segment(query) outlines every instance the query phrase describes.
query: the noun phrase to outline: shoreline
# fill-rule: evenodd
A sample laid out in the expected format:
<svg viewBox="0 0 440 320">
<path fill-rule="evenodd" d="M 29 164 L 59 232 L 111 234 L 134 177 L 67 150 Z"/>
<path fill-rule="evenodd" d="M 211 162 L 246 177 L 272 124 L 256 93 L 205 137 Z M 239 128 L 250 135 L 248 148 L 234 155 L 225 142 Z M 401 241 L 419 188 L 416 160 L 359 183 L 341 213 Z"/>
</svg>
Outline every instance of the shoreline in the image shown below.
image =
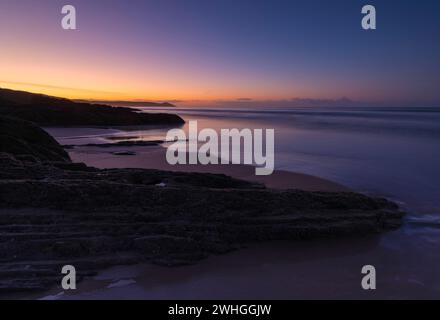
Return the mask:
<svg viewBox="0 0 440 320">
<path fill-rule="evenodd" d="M 151 146 L 109 147 L 104 149 L 100 147 L 80 146 L 75 146 L 74 148 L 66 150 L 69 154 L 73 162 L 81 162 L 93 167 L 104 169 L 124 169 L 128 168 L 151 169 L 175 172 L 203 173 L 222 174 L 234 178 L 256 183 L 263 183 L 267 188 L 279 190 L 294 189 L 306 191 L 335 192 L 348 192 L 353 191 L 348 188 L 335 182 L 315 176 L 294 172 L 282 170 L 274 170 L 273 174 L 268 176 L 255 176 L 255 166 L 242 164 L 236 165 L 211 165 L 171 165 L 166 162 L 166 148 L 159 146 Z M 125 152 L 127 151 L 134 152 L 134 155 L 114 155 L 113 152 Z"/>
<path fill-rule="evenodd" d="M 431 285 L 425 280 L 434 275 L 432 271 L 423 276 L 414 274 L 420 254 L 413 251 L 409 253 L 413 261 L 396 269 L 390 268 L 392 261 L 404 262 L 398 249 L 390 250 L 381 244 L 382 234 L 369 236 L 326 240 L 320 239 L 298 242 L 275 241 L 249 245 L 241 249 L 226 254 L 211 256 L 196 264 L 176 267 L 165 267 L 147 263 L 120 265 L 102 269 L 94 276 L 86 277 L 74 292 L 64 291 L 56 286 L 44 292 L 22 294 L 15 296 L 20 299 L 61 300 L 108 300 L 165 300 L 169 299 L 184 300 L 217 300 L 230 299 L 234 300 L 249 299 L 255 300 L 324 299 L 346 299 L 353 300 L 376 299 L 432 299 L 438 297 L 439 288 Z M 381 271 L 380 289 L 375 291 L 364 291 L 360 285 L 360 271 L 362 264 L 372 261 Z M 410 245 L 399 231 L 392 231 L 385 235 Z M 315 290 L 319 285 L 320 291 Z"/>
<path fill-rule="evenodd" d="M 8 275 L 0 287 L 0 292 L 37 290 L 43 292 L 59 284 L 61 266 L 68 264 L 77 267 L 79 279 L 95 276 L 108 267 L 145 263 L 151 265 L 172 267 L 197 264 L 211 256 L 218 256 L 247 246 L 282 241 L 296 242 L 305 240 L 342 239 L 383 233 L 400 227 L 404 213 L 397 205 L 383 198 L 373 198 L 350 191 L 343 187 L 319 178 L 280 171 L 269 177 L 257 177 L 253 166 L 236 165 L 194 166 L 171 167 L 164 161 L 166 149 L 158 146 L 122 146 L 102 148 L 97 145 L 68 148 L 70 155 L 48 134 L 30 122 L 5 118 L 4 123 L 16 131 L 1 154 L 0 187 L 2 213 L 0 218 L 4 223 L 4 244 L 2 253 L 5 258 L 0 270 Z M 24 146 L 21 150 L 14 149 L 14 138 Z M 113 152 L 125 152 L 129 147 L 131 152 L 117 155 Z"/>
</svg>

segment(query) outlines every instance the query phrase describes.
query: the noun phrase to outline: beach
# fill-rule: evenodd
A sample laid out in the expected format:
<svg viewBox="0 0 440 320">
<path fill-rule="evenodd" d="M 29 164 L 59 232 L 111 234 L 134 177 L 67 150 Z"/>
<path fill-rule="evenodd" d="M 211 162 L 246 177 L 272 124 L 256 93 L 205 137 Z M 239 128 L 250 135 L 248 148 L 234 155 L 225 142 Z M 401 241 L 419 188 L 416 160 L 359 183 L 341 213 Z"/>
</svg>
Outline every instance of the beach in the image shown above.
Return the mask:
<svg viewBox="0 0 440 320">
<path fill-rule="evenodd" d="M 15 255 L 0 266 L 10 279 L 0 289 L 20 291 L 37 290 L 37 294 L 18 294 L 18 298 L 58 299 L 107 298 L 144 299 L 181 298 L 251 298 L 373 298 L 360 287 L 360 271 L 364 265 L 375 265 L 383 278 L 376 298 L 417 298 L 434 297 L 439 290 L 436 252 L 439 244 L 438 217 L 434 214 L 438 199 L 430 184 L 438 173 L 431 161 L 439 132 L 436 111 L 386 110 L 263 110 L 141 109 L 122 111 L 139 114 L 148 122 L 150 113 L 160 113 L 159 118 L 178 122 L 170 125 L 138 125 L 120 126 L 119 117 L 107 118 L 107 126 L 70 126 L 71 119 L 65 116 L 57 121 L 68 121 L 65 126 L 40 128 L 29 122 L 4 117 L 2 128 L 8 131 L 1 156 L 2 216 L 7 246 L 3 246 L 4 256 Z M 165 154 L 170 142 L 165 139 L 168 129 L 179 127 L 186 131 L 188 121 L 198 119 L 201 128 L 211 128 L 218 131 L 223 128 L 273 128 L 276 134 L 274 175 L 256 177 L 254 167 L 249 165 L 168 165 Z M 62 293 L 54 283 L 59 264 L 67 261 L 77 266 L 81 280 L 78 291 Z M 48 110 L 41 121 L 54 121 Z M 76 104 L 66 102 L 67 113 Z M 180 116 L 167 117 L 169 111 Z M 188 139 L 187 144 L 199 143 Z"/>
<path fill-rule="evenodd" d="M 267 0 L 215 1 L 95 1 L 77 0 L 64 6 L 56 1 L 0 0 L 0 289 L 0 300 L 148 300 L 142 310 L 176 317 L 225 314 L 261 317 L 259 299 L 272 308 L 271 317 L 287 313 L 274 300 L 424 300 L 440 298 L 440 67 L 439 22 L 440 2 L 435 0 L 394 2 L 379 0 L 366 4 L 360 1 L 271 1 Z M 203 303 L 198 300 L 235 300 L 232 304 Z M 294 316 L 297 311 L 290 302 L 281 304 Z M 193 300 L 189 304 L 172 300 Z"/>
<path fill-rule="evenodd" d="M 337 136 L 343 141 L 351 141 L 352 150 L 357 150 L 354 144 L 356 135 L 363 138 L 364 146 L 370 146 L 374 140 L 374 147 L 383 152 L 382 157 L 378 150 L 370 155 L 387 164 L 387 172 L 371 164 L 373 171 L 359 160 L 367 154 L 361 148 L 357 154 L 334 157 L 330 155 L 321 156 L 321 162 L 311 153 L 296 153 L 296 159 L 288 158 L 280 151 L 287 147 L 284 141 L 278 139 L 276 179 L 255 177 L 253 169 L 240 166 L 233 167 L 209 166 L 182 166 L 181 170 L 210 171 L 261 182 L 275 188 L 300 188 L 316 190 L 340 190 L 345 188 L 377 195 L 384 195 L 397 201 L 410 212 L 402 229 L 385 234 L 358 239 L 306 242 L 297 244 L 281 243 L 271 243 L 255 246 L 218 257 L 211 257 L 195 266 L 173 268 L 169 269 L 147 265 L 113 268 L 86 282 L 87 289 L 77 295 L 51 298 L 123 298 L 130 297 L 160 299 L 169 297 L 189 299 L 206 298 L 278 298 L 282 299 L 305 298 L 353 299 L 432 298 L 438 296 L 440 288 L 440 274 L 435 266 L 439 262 L 436 254 L 440 240 L 438 229 L 438 218 L 435 214 L 436 197 L 429 197 L 430 191 L 419 193 L 414 190 L 423 188 L 423 180 L 414 178 L 419 169 L 403 172 L 401 181 L 414 181 L 413 184 L 396 184 L 399 180 L 387 180 L 387 176 L 394 177 L 393 172 L 409 167 L 412 157 L 400 158 L 400 164 L 384 161 L 384 157 L 398 158 L 400 147 L 399 136 L 419 150 L 419 161 L 423 154 L 423 144 L 429 145 L 431 140 L 417 140 L 436 133 L 436 126 L 431 125 L 432 116 L 437 113 L 417 113 L 390 111 L 368 111 L 363 114 L 343 112 L 321 115 L 315 111 L 308 112 L 302 111 L 290 114 L 297 128 L 291 142 L 295 143 L 296 137 L 307 137 L 309 146 L 313 146 L 317 127 L 327 128 L 322 138 L 333 144 L 333 154 L 337 149 L 342 153 L 344 148 L 334 144 L 329 137 Z M 128 150 L 124 148 L 106 150 L 98 147 L 78 147 L 68 150 L 72 158 L 101 168 L 122 167 L 148 167 L 160 169 L 177 170 L 164 162 L 164 147 L 130 148 L 136 154 L 132 156 L 114 156 L 111 152 Z M 189 109 L 181 112 L 187 120 L 193 118 L 204 119 L 214 127 L 224 126 L 223 114 L 234 115 L 233 119 L 228 119 L 229 125 L 239 127 L 245 117 L 246 124 L 252 127 L 260 123 L 259 113 L 254 111 L 202 111 Z M 163 137 L 164 130 L 143 131 L 140 127 L 129 131 L 97 132 L 84 136 L 77 133 L 63 134 L 63 129 L 49 129 L 63 145 L 73 140 L 80 145 L 91 142 L 103 142 L 107 134 L 121 136 L 141 136 L 145 140 Z M 373 293 L 365 293 L 360 286 L 360 268 L 366 264 L 374 264 L 381 274 L 380 289 Z M 374 130 L 380 130 L 382 135 L 388 131 L 390 144 L 386 145 L 383 140 L 376 140 Z M 304 173 L 300 174 L 283 170 L 286 161 Z M 321 172 L 320 176 L 333 177 L 339 183 L 309 175 L 308 172 Z M 395 120 L 384 128 L 381 119 L 396 114 Z M 331 165 L 339 165 L 346 175 L 335 175 L 335 170 L 328 170 Z M 282 134 L 285 129 L 285 118 L 275 125 Z M 266 125 L 273 124 L 275 113 L 266 118 Z M 55 288 L 49 294 L 37 296 L 43 298 L 60 293 Z M 345 132 L 353 134 L 349 140 L 344 136 Z M 369 176 L 368 181 L 363 178 L 363 172 Z M 339 118 L 347 123 L 341 125 Z M 118 285 L 108 288 L 113 283 Z"/>
<path fill-rule="evenodd" d="M 294 243 L 278 242 L 255 245 L 224 255 L 209 258 L 195 265 L 168 268 L 147 264 L 115 267 L 101 271 L 98 275 L 84 280 L 75 292 L 63 291 L 57 288 L 44 293 L 20 296 L 21 298 L 51 300 L 92 299 L 136 299 L 140 300 L 171 299 L 221 299 L 285 300 L 298 299 L 411 299 L 434 299 L 438 294 L 438 288 L 431 283 L 431 279 L 438 279 L 438 274 L 433 268 L 428 272 L 419 275 L 420 265 L 427 262 L 440 262 L 434 251 L 428 260 L 425 254 L 415 251 L 411 243 L 400 237 L 403 246 L 407 246 L 407 254 L 404 258 L 399 250 L 380 250 L 380 237 L 350 239 Z M 361 267 L 373 261 L 381 275 L 378 289 L 374 291 L 365 291 L 360 288 Z"/>
<path fill-rule="evenodd" d="M 136 155 L 115 155 L 111 153 L 125 152 L 127 147 L 116 147 L 106 148 L 104 153 L 100 147 L 84 147 L 78 146 L 68 152 L 74 162 L 82 162 L 94 167 L 103 169 L 118 168 L 139 168 L 186 172 L 195 172 L 221 174 L 248 181 L 262 183 L 268 188 L 279 189 L 298 189 L 308 191 L 315 191 L 334 192 L 349 191 L 349 189 L 337 183 L 310 175 L 280 170 L 275 171 L 272 175 L 266 176 L 255 176 L 255 167 L 248 165 L 203 165 L 199 164 L 195 165 L 171 165 L 166 162 L 166 148 L 160 146 L 144 147 L 131 147 L 128 149 Z"/>
<path fill-rule="evenodd" d="M 12 299 L 11 292 L 43 292 L 59 285 L 59 269 L 67 264 L 78 269 L 78 281 L 89 279 L 108 267 L 147 263 L 169 268 L 196 264 L 212 256 L 225 255 L 248 246 L 276 241 L 299 241 L 367 236 L 394 230 L 401 226 L 404 213 L 395 203 L 384 198 L 372 197 L 353 192 L 337 184 L 305 175 L 278 173 L 287 177 L 283 182 L 289 188 L 268 188 L 263 182 L 239 179 L 222 173 L 228 173 L 245 178 L 253 171 L 251 166 L 236 166 L 230 171 L 219 171 L 223 167 L 213 167 L 217 173 L 201 172 L 197 166 L 188 171 L 152 169 L 149 164 L 156 161 L 156 166 L 163 166 L 164 145 L 170 143 L 163 140 L 147 140 L 158 127 L 142 127 L 145 136 L 137 135 L 130 128 L 121 129 L 70 127 L 57 129 L 62 136 L 45 131 L 32 122 L 1 115 L 0 192 L 2 240 L 0 248 L 3 258 L 0 271 L 6 277 L 0 284 L 0 297 Z M 96 164 L 107 158 L 111 160 L 109 169 L 94 167 L 90 160 L 95 159 Z M 138 159 L 130 168 L 124 158 Z M 82 160 L 73 157 L 77 154 L 87 155 Z M 95 139 L 102 143 L 83 143 Z M 68 109 L 76 106 L 67 100 Z M 111 107 L 106 107 L 106 112 L 115 113 Z M 150 120 L 148 115 L 143 115 L 143 119 Z M 97 154 L 105 157 L 96 159 Z"/>
</svg>

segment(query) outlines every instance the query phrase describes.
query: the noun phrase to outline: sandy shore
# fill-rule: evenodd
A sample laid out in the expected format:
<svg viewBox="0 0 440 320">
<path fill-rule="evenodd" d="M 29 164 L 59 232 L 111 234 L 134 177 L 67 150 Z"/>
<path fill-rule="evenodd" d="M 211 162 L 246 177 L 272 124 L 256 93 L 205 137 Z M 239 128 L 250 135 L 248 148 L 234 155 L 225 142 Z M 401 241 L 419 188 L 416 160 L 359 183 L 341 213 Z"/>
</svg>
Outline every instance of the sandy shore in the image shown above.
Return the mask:
<svg viewBox="0 0 440 320">
<path fill-rule="evenodd" d="M 303 265 L 301 256 L 310 249 L 308 244 L 268 243 L 223 256 L 213 257 L 196 265 L 174 268 L 166 268 L 149 264 L 116 267 L 101 271 L 96 277 L 87 278 L 73 295 L 54 288 L 48 292 L 34 295 L 18 295 L 17 298 L 34 299 L 118 299 L 124 298 L 149 299 L 177 298 L 182 299 L 195 298 L 199 299 L 210 298 L 272 298 L 289 299 L 315 295 L 315 290 L 308 288 L 307 280 L 298 285 L 298 278 L 277 277 L 278 274 L 286 275 L 293 269 L 302 274 L 311 276 L 309 268 L 316 269 L 314 262 L 317 258 L 314 254 L 309 264 Z M 161 146 L 150 146 L 114 147 L 104 148 L 96 146 L 77 146 L 67 151 L 74 162 L 83 162 L 90 166 L 103 169 L 112 168 L 139 168 L 175 171 L 223 174 L 236 178 L 265 184 L 267 188 L 280 189 L 299 189 L 307 191 L 320 191 L 331 192 L 350 191 L 346 187 L 328 180 L 309 175 L 278 170 L 269 176 L 255 176 L 255 167 L 247 165 L 169 165 L 166 161 L 166 149 Z M 344 281 L 347 287 L 343 291 L 357 297 L 364 298 L 356 283 Z M 377 238 L 373 237 L 371 242 L 367 240 L 367 248 L 376 246 Z M 130 151 L 134 155 L 116 155 L 112 153 Z M 323 252 L 316 242 L 312 251 Z M 218 281 L 226 281 L 225 286 L 218 286 Z M 196 290 L 188 292 L 188 287 L 196 286 Z M 262 274 L 266 268 L 269 273 L 267 278 Z M 332 292 L 324 292 L 323 297 L 327 297 Z M 288 288 L 283 284 L 286 280 L 289 284 Z M 341 273 L 336 278 L 344 277 Z M 295 290 L 299 295 L 292 295 Z M 334 287 L 332 282 L 328 288 Z M 217 292 L 211 292 L 214 287 Z M 230 292 L 234 287 L 235 293 Z M 244 275 L 245 270 L 249 275 Z"/>
<path fill-rule="evenodd" d="M 74 162 L 83 162 L 90 166 L 104 169 L 107 168 L 141 168 L 171 171 L 196 172 L 222 174 L 236 178 L 254 182 L 259 182 L 265 184 L 267 188 L 280 189 L 299 189 L 307 191 L 321 191 L 330 192 L 349 191 L 349 189 L 341 185 L 328 180 L 304 174 L 280 170 L 275 170 L 273 174 L 269 176 L 255 176 L 255 167 L 247 165 L 171 165 L 166 162 L 166 149 L 160 146 L 154 147 L 117 147 L 107 148 L 78 146 L 73 149 L 68 150 L 71 157 Z M 115 155 L 111 153 L 115 152 L 129 151 L 137 153 L 131 156 L 123 155 Z"/>
<path fill-rule="evenodd" d="M 144 299 L 148 300 L 177 299 L 280 299 L 418 299 L 428 299 L 437 298 L 440 288 L 430 280 L 439 276 L 433 268 L 421 272 L 417 262 L 426 260 L 418 250 L 397 231 L 388 236 L 403 242 L 408 249 L 406 255 L 402 256 L 398 248 L 390 249 L 380 245 L 381 239 L 378 235 L 361 238 L 321 241 L 313 241 L 297 243 L 275 242 L 256 245 L 225 255 L 211 257 L 197 264 L 175 268 L 169 268 L 146 264 L 113 267 L 102 271 L 96 276 L 85 279 L 74 292 L 65 292 L 58 288 L 54 288 L 48 292 L 25 296 L 29 299 L 59 300 L 92 299 Z M 360 272 L 362 265 L 372 262 L 380 271 L 379 290 L 371 291 L 362 290 L 360 283 L 362 276 Z M 438 257 L 432 252 L 433 261 L 438 261 Z"/>
<path fill-rule="evenodd" d="M 399 293 L 411 290 L 421 296 L 435 296 L 435 289 L 426 290 L 425 284 L 417 282 L 407 283 L 393 277 L 393 272 L 386 265 L 387 280 L 379 296 L 360 290 L 359 281 L 360 259 L 369 262 L 381 261 L 389 254 L 383 250 L 376 251 L 381 238 L 373 235 L 366 238 L 345 240 L 317 241 L 296 243 L 280 242 L 272 242 L 256 245 L 225 255 L 213 256 L 197 264 L 173 268 L 168 268 L 150 264 L 122 265 L 103 270 L 93 277 L 88 277 L 79 284 L 78 290 L 71 293 L 62 291 L 58 286 L 44 293 L 20 295 L 15 296 L 20 299 L 169 299 L 287 299 L 320 298 L 330 299 L 349 298 L 359 299 L 401 297 L 407 298 Z M 327 180 L 308 175 L 276 170 L 272 176 L 255 176 L 255 167 L 240 165 L 189 165 L 171 166 L 165 160 L 166 149 L 160 146 L 148 147 L 114 147 L 108 148 L 84 146 L 78 146 L 68 150 L 73 162 L 83 162 L 90 166 L 101 168 L 141 168 L 161 170 L 225 174 L 236 178 L 263 183 L 269 188 L 288 189 L 299 189 L 311 191 L 348 191 L 345 187 Z M 114 155 L 113 152 L 134 151 L 134 155 Z M 400 275 L 404 278 L 408 278 L 408 270 L 404 269 Z"/>
</svg>

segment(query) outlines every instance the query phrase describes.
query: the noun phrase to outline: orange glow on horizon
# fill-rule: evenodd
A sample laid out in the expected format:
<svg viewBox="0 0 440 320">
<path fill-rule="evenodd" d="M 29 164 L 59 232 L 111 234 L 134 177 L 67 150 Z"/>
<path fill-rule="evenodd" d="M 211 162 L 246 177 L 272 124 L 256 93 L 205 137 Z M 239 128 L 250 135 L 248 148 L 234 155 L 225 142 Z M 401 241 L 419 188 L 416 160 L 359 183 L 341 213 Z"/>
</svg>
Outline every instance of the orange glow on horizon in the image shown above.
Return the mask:
<svg viewBox="0 0 440 320">
<path fill-rule="evenodd" d="M 335 23 L 335 31 L 316 28 L 315 19 L 306 18 L 286 1 L 287 11 L 280 6 L 270 6 L 276 14 L 267 14 L 263 7 L 233 2 L 224 5 L 233 8 L 242 5 L 253 9 L 243 15 L 234 10 L 211 10 L 217 6 L 193 4 L 192 10 L 187 9 L 191 4 L 135 2 L 114 1 L 109 7 L 104 1 L 78 1 L 79 24 L 77 30 L 64 30 L 60 24 L 62 17 L 58 1 L 42 1 L 37 7 L 32 0 L 20 1 L 0 1 L 0 87 L 8 88 L 73 99 L 93 100 L 162 101 L 200 105 L 211 103 L 252 102 L 262 105 L 288 103 L 297 98 L 307 101 L 325 100 L 338 103 L 343 96 L 355 102 L 405 103 L 417 105 L 440 104 L 437 50 L 422 23 L 407 37 L 400 37 L 397 28 L 373 33 L 362 32 L 357 24 L 350 32 L 351 19 L 332 19 L 330 23 Z M 300 22 L 285 16 L 291 10 L 292 15 L 297 14 Z M 336 14 L 353 15 L 352 11 L 337 10 Z M 307 13 L 323 18 L 314 10 Z M 272 19 L 262 24 L 262 16 Z M 349 24 L 343 29 L 339 28 L 344 21 Z M 328 10 L 338 9 L 329 5 Z"/>
<path fill-rule="evenodd" d="M 79 87 L 63 87 L 50 84 L 46 84 L 12 81 L 5 81 L 0 78 L 0 87 L 3 88 L 21 91 L 25 91 L 69 99 L 98 100 L 106 100 L 141 101 L 198 101 L 203 102 L 240 100 L 259 100 L 263 101 L 276 100 L 282 100 L 286 98 L 281 97 L 265 96 L 261 94 L 247 95 L 240 94 L 238 90 L 235 94 L 230 92 L 223 92 L 223 94 L 213 94 L 194 89 L 189 89 L 177 90 L 170 92 L 160 89 L 152 90 L 156 93 L 145 93 L 148 91 L 140 89 L 136 90 L 129 85 L 125 87 L 118 87 L 110 88 L 106 85 L 102 86 L 90 86 L 91 90 Z M 111 92 L 109 89 L 115 89 Z"/>
</svg>

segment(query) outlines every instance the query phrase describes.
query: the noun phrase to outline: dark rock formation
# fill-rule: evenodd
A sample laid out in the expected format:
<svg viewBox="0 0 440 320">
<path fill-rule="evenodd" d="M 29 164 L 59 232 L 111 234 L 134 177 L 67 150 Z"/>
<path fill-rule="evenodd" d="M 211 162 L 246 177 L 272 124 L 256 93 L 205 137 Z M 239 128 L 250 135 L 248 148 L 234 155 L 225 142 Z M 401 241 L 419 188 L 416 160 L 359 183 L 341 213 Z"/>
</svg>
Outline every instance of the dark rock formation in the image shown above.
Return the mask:
<svg viewBox="0 0 440 320">
<path fill-rule="evenodd" d="M 354 193 L 333 193 L 305 192 L 297 190 L 281 191 L 269 190 L 260 185 L 234 179 L 221 175 L 189 173 L 173 173 L 154 170 L 132 169 L 99 170 L 82 165 L 63 162 L 28 162 L 3 153 L 0 157 L 0 282 L 0 291 L 7 292 L 14 290 L 46 289 L 59 283 L 61 266 L 67 264 L 75 265 L 80 275 L 89 275 L 101 268 L 113 265 L 150 261 L 154 263 L 171 266 L 193 263 L 212 254 L 228 252 L 251 242 L 277 240 L 297 240 L 343 236 L 357 236 L 385 231 L 400 226 L 402 214 L 396 205 L 384 199 L 376 199 Z"/>
<path fill-rule="evenodd" d="M 19 158 L 36 161 L 70 161 L 69 155 L 65 151 L 51 136 L 42 129 L 27 121 L 6 117 L 0 115 L 0 152 L 8 153 L 14 155 Z"/>
<path fill-rule="evenodd" d="M 114 265 L 149 261 L 155 263 L 170 266 L 193 263 L 212 254 L 225 253 L 251 242 L 277 240 L 296 240 L 342 236 L 357 236 L 385 231 L 401 225 L 402 213 L 396 205 L 384 199 L 377 199 L 354 193 L 337 193 L 307 192 L 296 190 L 280 191 L 270 190 L 261 185 L 213 174 L 170 172 L 140 169 L 116 169 L 102 170 L 71 162 L 60 146 L 45 132 L 29 122 L 1 117 L 0 190 L 0 293 L 27 290 L 43 290 L 59 284 L 61 267 L 67 264 L 74 265 L 80 277 L 94 274 L 98 269 Z"/>
<path fill-rule="evenodd" d="M 184 124 L 183 119 L 176 115 L 172 114 L 146 113 L 139 113 L 136 109 L 117 107 L 113 107 L 106 105 L 74 102 L 70 100 L 25 92 L 9 90 L 0 88 L 0 115 L 4 115 L 31 121 L 41 126 L 112 126 L 135 125 L 169 125 Z"/>
<path fill-rule="evenodd" d="M 113 155 L 122 156 L 132 156 L 136 155 L 136 152 L 132 151 L 115 151 L 117 152 L 112 152 Z"/>
</svg>

